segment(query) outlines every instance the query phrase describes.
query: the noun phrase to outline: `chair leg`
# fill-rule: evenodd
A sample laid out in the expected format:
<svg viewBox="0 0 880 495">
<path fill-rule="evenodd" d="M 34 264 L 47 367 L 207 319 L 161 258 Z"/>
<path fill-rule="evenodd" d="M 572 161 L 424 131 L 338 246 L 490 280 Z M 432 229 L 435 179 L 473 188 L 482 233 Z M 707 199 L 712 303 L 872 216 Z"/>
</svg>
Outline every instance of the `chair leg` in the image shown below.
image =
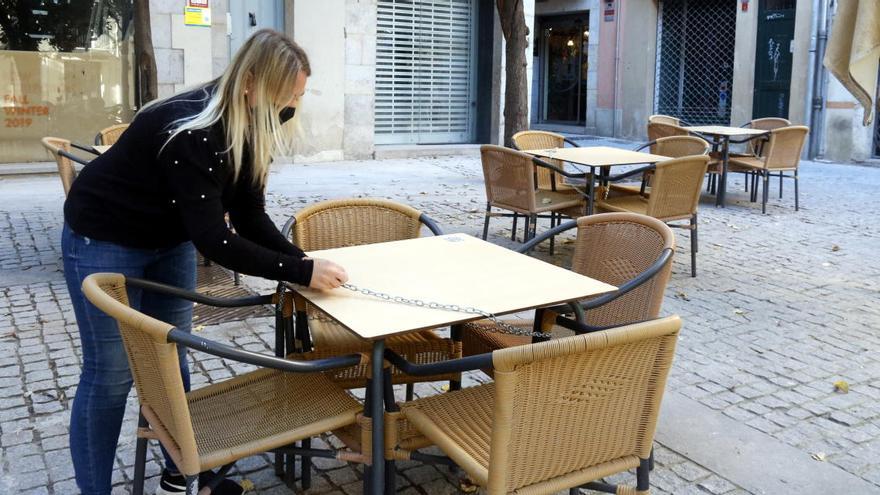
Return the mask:
<svg viewBox="0 0 880 495">
<path fill-rule="evenodd" d="M 133 495 L 144 495 L 145 471 L 147 444 L 148 440 L 142 437 L 138 437 L 136 443 L 136 451 L 134 467 Z M 147 428 L 148 424 L 143 415 L 139 413 L 138 428 Z"/>
<path fill-rule="evenodd" d="M 654 447 L 652 446 L 651 452 L 650 452 L 648 460 L 649 467 L 649 471 L 653 471 L 655 467 L 654 462 L 655 458 L 654 457 Z"/>
<path fill-rule="evenodd" d="M 516 231 L 517 227 L 518 215 L 515 211 L 513 217 L 511 232 L 511 241 L 516 241 Z"/>
<path fill-rule="evenodd" d="M 782 199 L 783 197 L 783 172 L 779 172 L 779 198 Z"/>
<path fill-rule="evenodd" d="M 759 182 L 759 174 L 756 172 L 752 172 L 752 187 L 751 202 L 756 202 L 757 200 Z"/>
<path fill-rule="evenodd" d="M 529 220 L 529 231 L 528 240 L 530 240 L 536 236 L 537 222 L 537 214 L 531 214 Z"/>
<path fill-rule="evenodd" d="M 549 243 L 549 252 L 551 256 L 554 254 L 555 240 L 555 236 L 550 238 Z M 556 222 L 557 214 L 551 211 L 551 216 L 550 227 L 551 229 L 556 226 Z M 560 218 L 560 224 L 561 222 L 561 216 Z"/>
<path fill-rule="evenodd" d="M 304 455 L 300 457 L 301 461 L 301 486 L 303 490 L 308 490 L 311 486 L 311 465 L 312 467 L 311 457 Z M 311 438 L 306 438 L 301 441 L 302 447 L 304 449 L 311 449 Z"/>
<path fill-rule="evenodd" d="M 409 383 L 407 384 L 406 385 L 406 391 L 405 400 L 408 402 L 413 400 L 414 398 L 414 385 L 413 383 Z"/>
<path fill-rule="evenodd" d="M 486 241 L 488 234 L 489 223 L 490 219 L 491 205 L 487 203 L 484 222 L 483 233 L 482 239 Z"/>
<path fill-rule="evenodd" d="M 798 188 L 799 184 L 798 175 L 798 171 L 796 168 L 793 175 L 794 181 L 795 203 L 795 210 L 799 212 L 799 192 Z"/>
<path fill-rule="evenodd" d="M 770 176 L 768 171 L 764 170 L 762 173 L 763 177 L 762 200 L 762 214 L 766 214 L 766 206 L 768 201 L 769 191 L 769 180 Z"/>
<path fill-rule="evenodd" d="M 186 476 L 185 479 L 186 491 L 186 495 L 197 495 L 199 491 L 198 484 L 198 475 L 193 476 Z"/>
<path fill-rule="evenodd" d="M 240 280 L 240 276 L 239 272 L 235 271 L 233 272 L 234 284 L 235 286 L 239 286 L 241 282 Z"/>
<path fill-rule="evenodd" d="M 637 477 L 637 485 L 636 489 L 637 493 L 648 493 L 650 487 L 650 483 L 649 479 L 650 475 L 650 461 L 647 459 L 640 459 L 640 464 L 637 469 L 636 473 Z"/>
<path fill-rule="evenodd" d="M 691 234 L 691 259 L 692 277 L 696 277 L 697 273 L 696 264 L 696 256 L 698 248 L 698 232 L 697 215 L 696 213 L 690 218 Z"/>
</svg>

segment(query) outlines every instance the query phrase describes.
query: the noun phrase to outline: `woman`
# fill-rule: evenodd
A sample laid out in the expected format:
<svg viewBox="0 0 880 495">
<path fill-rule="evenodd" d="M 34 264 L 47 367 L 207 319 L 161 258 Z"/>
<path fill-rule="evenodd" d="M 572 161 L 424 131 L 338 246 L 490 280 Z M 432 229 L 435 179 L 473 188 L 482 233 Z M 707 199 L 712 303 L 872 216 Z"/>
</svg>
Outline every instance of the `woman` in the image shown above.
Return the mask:
<svg viewBox="0 0 880 495">
<path fill-rule="evenodd" d="M 292 117 L 311 71 L 306 54 L 296 43 L 277 32 L 264 30 L 255 33 L 241 48 L 224 74 L 213 82 L 144 107 L 112 148 L 86 166 L 73 184 L 66 202 L 62 247 L 65 276 L 79 326 L 82 343 L 83 368 L 71 411 L 70 444 L 78 487 L 83 494 L 109 494 L 116 447 L 132 378 L 116 322 L 86 301 L 80 289 L 84 278 L 94 272 L 116 272 L 193 290 L 195 286 L 195 250 L 226 267 L 242 273 L 324 289 L 337 287 L 348 279 L 344 269 L 328 260 L 304 258 L 304 253 L 282 236 L 265 212 L 264 190 L 271 158 L 289 154 L 290 132 L 281 125 Z M 184 301 L 129 288 L 130 304 L 143 312 L 187 331 L 191 328 L 192 304 Z M 159 493 L 184 493 L 183 480 L 167 455 Z M 180 350 L 180 366 L 187 390 L 190 382 L 184 350 Z M 217 493 L 240 493 L 240 487 L 227 481 Z M 232 233 L 223 219 L 227 211 L 237 233 Z"/>
</svg>

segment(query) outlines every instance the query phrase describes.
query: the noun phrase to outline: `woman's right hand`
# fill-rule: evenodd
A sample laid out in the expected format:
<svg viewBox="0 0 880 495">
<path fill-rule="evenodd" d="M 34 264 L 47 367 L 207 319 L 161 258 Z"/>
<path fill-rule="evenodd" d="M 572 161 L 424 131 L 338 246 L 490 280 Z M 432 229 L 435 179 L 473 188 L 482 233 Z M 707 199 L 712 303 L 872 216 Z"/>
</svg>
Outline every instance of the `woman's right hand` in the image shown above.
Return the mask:
<svg viewBox="0 0 880 495">
<path fill-rule="evenodd" d="M 316 258 L 312 258 L 313 262 L 313 268 L 311 280 L 309 286 L 310 288 L 319 290 L 337 288 L 348 281 L 348 276 L 344 268 L 334 262 L 324 259 Z"/>
</svg>

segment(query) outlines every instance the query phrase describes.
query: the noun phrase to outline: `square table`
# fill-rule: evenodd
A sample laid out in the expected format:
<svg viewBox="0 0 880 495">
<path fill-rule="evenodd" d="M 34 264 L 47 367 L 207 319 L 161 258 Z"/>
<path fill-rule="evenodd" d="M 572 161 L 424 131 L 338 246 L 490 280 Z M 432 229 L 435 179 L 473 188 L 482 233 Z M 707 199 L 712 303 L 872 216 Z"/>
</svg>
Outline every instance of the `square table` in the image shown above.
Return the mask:
<svg viewBox="0 0 880 495">
<path fill-rule="evenodd" d="M 578 165 L 590 166 L 590 177 L 588 181 L 588 192 L 589 198 L 587 208 L 587 216 L 593 213 L 595 197 L 595 169 L 621 165 L 650 164 L 670 159 L 669 157 L 636 151 L 603 146 L 588 147 L 554 148 L 546 149 L 524 150 L 524 152 L 535 156 L 556 159 Z"/>
<path fill-rule="evenodd" d="M 92 147 L 98 154 L 102 154 L 106 152 L 113 145 L 93 145 Z"/>
<path fill-rule="evenodd" d="M 744 142 L 768 134 L 768 130 L 753 129 L 749 128 L 721 126 L 709 125 L 711 126 L 692 126 L 683 128 L 694 133 L 713 137 L 713 145 L 721 144 L 722 152 L 722 167 L 718 190 L 716 197 L 716 206 L 724 207 L 726 198 L 726 188 L 729 157 L 729 144 L 732 137 L 746 136 L 747 139 L 733 142 Z"/>
<path fill-rule="evenodd" d="M 310 257 L 328 259 L 343 266 L 349 275 L 349 286 L 390 295 L 445 304 L 456 304 L 464 308 L 473 307 L 497 315 L 559 304 L 613 291 L 616 287 L 464 234 L 445 235 L 309 252 Z M 367 417 L 380 418 L 384 415 L 383 382 L 384 340 L 391 335 L 451 325 L 455 326 L 484 317 L 478 314 L 429 308 L 394 302 L 345 288 L 322 291 L 295 286 L 294 291 L 361 338 L 372 341 L 372 379 L 367 391 L 369 410 L 364 412 Z M 365 480 L 365 493 L 383 494 L 385 480 L 385 463 L 374 461 Z M 372 460 L 384 459 L 384 421 L 374 421 L 372 427 Z"/>
</svg>

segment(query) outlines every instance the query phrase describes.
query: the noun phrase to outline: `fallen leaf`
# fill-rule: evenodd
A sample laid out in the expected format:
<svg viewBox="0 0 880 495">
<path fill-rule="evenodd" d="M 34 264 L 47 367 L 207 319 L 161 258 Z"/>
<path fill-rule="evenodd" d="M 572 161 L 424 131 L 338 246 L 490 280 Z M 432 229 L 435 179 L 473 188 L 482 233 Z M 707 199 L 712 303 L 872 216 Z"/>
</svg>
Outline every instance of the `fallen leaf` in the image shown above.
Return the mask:
<svg viewBox="0 0 880 495">
<path fill-rule="evenodd" d="M 194 327 L 193 326 L 193 331 L 198 332 L 204 331 L 205 325 L 198 325 Z"/>
<path fill-rule="evenodd" d="M 464 493 L 475 493 L 480 488 L 473 481 L 468 478 L 460 478 L 459 481 L 459 490 Z"/>
<path fill-rule="evenodd" d="M 734 313 L 738 315 L 744 315 L 745 313 L 745 311 L 741 309 L 738 308 L 734 310 Z"/>
<path fill-rule="evenodd" d="M 837 245 L 832 245 L 831 251 L 834 252 L 836 252 L 840 250 L 840 247 Z"/>
<path fill-rule="evenodd" d="M 244 493 L 254 490 L 255 486 L 253 482 L 251 480 L 247 479 L 242 479 L 239 483 L 239 484 L 243 490 Z"/>
<path fill-rule="evenodd" d="M 845 394 L 849 392 L 849 383 L 843 380 L 840 380 L 833 383 L 836 392 L 844 393 Z"/>
<path fill-rule="evenodd" d="M 544 205 L 552 203 L 552 199 L 550 198 L 543 198 L 542 200 L 542 204 L 544 204 Z"/>
<path fill-rule="evenodd" d="M 822 452 L 817 452 L 819 453 L 815 453 L 811 454 L 811 457 L 815 460 L 823 462 L 826 460 L 826 454 Z"/>
<path fill-rule="evenodd" d="M 690 301 L 689 297 L 688 296 L 685 292 L 680 291 L 675 294 L 675 297 L 686 301 Z"/>
<path fill-rule="evenodd" d="M 448 384 L 445 384 L 441 386 L 441 391 L 446 392 L 448 392 L 450 388 Z"/>
</svg>

